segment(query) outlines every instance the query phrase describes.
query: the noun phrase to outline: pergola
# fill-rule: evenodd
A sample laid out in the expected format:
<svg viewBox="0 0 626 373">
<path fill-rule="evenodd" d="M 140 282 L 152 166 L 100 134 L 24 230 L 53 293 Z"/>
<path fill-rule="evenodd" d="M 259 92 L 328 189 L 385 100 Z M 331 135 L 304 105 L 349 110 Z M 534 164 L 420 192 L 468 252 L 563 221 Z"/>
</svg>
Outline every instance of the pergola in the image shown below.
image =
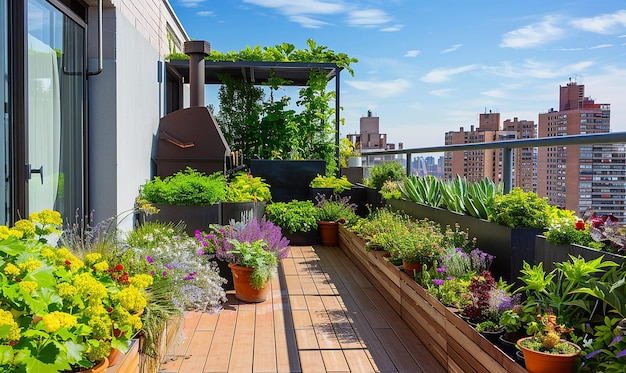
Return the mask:
<svg viewBox="0 0 626 373">
<path fill-rule="evenodd" d="M 205 61 L 205 84 L 222 84 L 218 75 L 227 74 L 237 79 L 259 85 L 267 82 L 272 73 L 276 77 L 291 81 L 291 86 L 306 86 L 311 70 L 320 70 L 325 72 L 328 81 L 335 79 L 335 90 L 336 94 L 335 105 L 335 131 L 336 159 L 339 159 L 339 135 L 340 113 L 340 73 L 343 68 L 333 63 L 293 62 L 236 61 Z M 183 82 L 189 82 L 189 60 L 172 60 L 167 64 L 168 70 L 180 77 Z"/>
</svg>

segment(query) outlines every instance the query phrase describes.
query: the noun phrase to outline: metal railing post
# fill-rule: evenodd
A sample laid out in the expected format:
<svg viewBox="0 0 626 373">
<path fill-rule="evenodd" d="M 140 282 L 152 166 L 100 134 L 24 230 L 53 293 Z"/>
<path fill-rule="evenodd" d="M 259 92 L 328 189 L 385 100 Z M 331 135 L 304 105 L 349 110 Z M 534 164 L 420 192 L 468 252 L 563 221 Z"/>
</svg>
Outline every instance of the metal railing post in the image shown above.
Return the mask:
<svg viewBox="0 0 626 373">
<path fill-rule="evenodd" d="M 502 170 L 503 192 L 508 194 L 512 188 L 512 173 L 513 169 L 512 164 L 513 166 L 512 157 L 512 148 L 508 147 L 503 147 L 502 150 L 503 155 L 502 166 Z"/>
</svg>

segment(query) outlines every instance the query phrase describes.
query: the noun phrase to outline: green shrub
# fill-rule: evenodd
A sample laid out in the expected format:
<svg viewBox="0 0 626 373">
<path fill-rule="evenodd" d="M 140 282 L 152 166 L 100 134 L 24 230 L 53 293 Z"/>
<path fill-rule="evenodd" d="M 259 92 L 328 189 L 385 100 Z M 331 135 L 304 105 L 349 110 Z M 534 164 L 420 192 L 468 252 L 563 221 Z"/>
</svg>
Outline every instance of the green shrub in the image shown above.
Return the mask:
<svg viewBox="0 0 626 373">
<path fill-rule="evenodd" d="M 323 176 L 318 174 L 310 183 L 310 187 L 315 188 L 332 188 L 335 193 L 340 193 L 346 190 L 348 190 L 354 185 L 349 181 L 345 175 L 339 178 L 335 176 Z"/>
<path fill-rule="evenodd" d="M 180 171 L 163 179 L 157 176 L 152 180 L 147 182 L 140 187 L 139 197 L 153 204 L 167 204 L 183 206 L 188 206 L 192 205 L 203 206 L 214 204 L 225 199 L 226 191 L 226 180 L 222 173 L 218 172 L 208 175 L 188 167 L 184 171 Z"/>
<path fill-rule="evenodd" d="M 233 175 L 226 188 L 225 202 L 230 202 L 267 201 L 271 200 L 271 195 L 270 186 L 261 177 L 255 177 L 250 174 L 243 172 L 239 172 Z"/>
<path fill-rule="evenodd" d="M 549 213 L 550 207 L 546 198 L 540 198 L 535 192 L 526 192 L 519 188 L 514 188 L 510 193 L 502 195 L 495 195 L 492 202 L 491 211 L 489 220 L 498 224 L 514 228 L 547 228 L 550 217 Z"/>
<path fill-rule="evenodd" d="M 377 190 L 380 190 L 386 181 L 400 181 L 404 179 L 406 175 L 406 170 L 400 163 L 393 161 L 376 165 L 371 169 L 370 173 L 370 177 L 367 181 L 368 186 Z"/>
<path fill-rule="evenodd" d="M 274 224 L 292 233 L 299 231 L 302 232 L 307 232 L 317 227 L 316 209 L 312 201 L 300 201 L 294 200 L 290 202 L 277 202 L 266 205 L 265 214 L 266 218 Z"/>
</svg>

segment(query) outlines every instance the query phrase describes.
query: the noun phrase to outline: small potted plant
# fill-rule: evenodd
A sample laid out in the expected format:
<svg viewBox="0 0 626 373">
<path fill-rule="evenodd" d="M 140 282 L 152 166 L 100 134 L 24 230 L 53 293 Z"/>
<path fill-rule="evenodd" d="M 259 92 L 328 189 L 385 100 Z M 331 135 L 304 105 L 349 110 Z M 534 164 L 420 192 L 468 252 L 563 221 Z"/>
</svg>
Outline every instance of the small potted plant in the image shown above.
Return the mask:
<svg viewBox="0 0 626 373">
<path fill-rule="evenodd" d="M 537 320 L 527 327 L 527 331 L 535 334 L 532 336 L 523 338 L 517 341 L 517 345 L 523 352 L 526 368 L 530 373 L 545 372 L 571 372 L 574 366 L 576 360 L 582 349 L 577 345 L 571 342 L 562 339 L 562 335 L 569 333 L 573 330 L 557 322 L 557 316 L 550 313 L 537 316 Z"/>
<path fill-rule="evenodd" d="M 274 224 L 282 228 L 282 234 L 289 240 L 291 244 L 296 246 L 309 245 L 313 245 L 319 243 L 319 238 L 317 230 L 316 208 L 311 200 L 303 201 L 294 200 L 289 202 L 276 202 L 266 205 L 265 213 L 265 217 Z"/>
<path fill-rule="evenodd" d="M 316 217 L 322 245 L 329 246 L 338 246 L 338 224 L 344 224 L 348 227 L 355 222 L 358 218 L 355 212 L 356 206 L 349 203 L 349 198 L 342 198 L 335 194 L 327 199 L 323 194 L 319 194 L 316 198 L 317 202 L 315 216 Z"/>
<path fill-rule="evenodd" d="M 219 224 L 221 219 L 220 202 L 226 197 L 226 180 L 223 174 L 218 172 L 208 175 L 188 167 L 187 168 L 163 179 L 157 176 L 140 186 L 139 197 L 159 209 L 159 213 L 145 217 L 149 221 L 157 221 L 178 223 L 182 220 L 185 224 L 187 233 L 191 235 L 198 229 L 202 230 L 212 223 Z"/>
<path fill-rule="evenodd" d="M 238 172 L 231 177 L 226 186 L 226 193 L 221 206 L 222 211 L 221 224 L 228 224 L 230 220 L 241 221 L 246 220 L 247 217 L 252 216 L 260 220 L 264 213 L 266 202 L 271 201 L 271 197 L 270 185 L 265 182 L 261 177 L 256 177 L 251 174 L 244 172 Z"/>
<path fill-rule="evenodd" d="M 233 249 L 228 251 L 229 257 L 229 266 L 232 270 L 236 297 L 240 300 L 248 302 L 262 302 L 266 300 L 269 290 L 268 281 L 275 275 L 278 264 L 276 252 L 267 250 L 267 242 L 260 240 L 252 242 L 243 242 L 233 239 L 227 241 L 233 245 Z"/>
</svg>

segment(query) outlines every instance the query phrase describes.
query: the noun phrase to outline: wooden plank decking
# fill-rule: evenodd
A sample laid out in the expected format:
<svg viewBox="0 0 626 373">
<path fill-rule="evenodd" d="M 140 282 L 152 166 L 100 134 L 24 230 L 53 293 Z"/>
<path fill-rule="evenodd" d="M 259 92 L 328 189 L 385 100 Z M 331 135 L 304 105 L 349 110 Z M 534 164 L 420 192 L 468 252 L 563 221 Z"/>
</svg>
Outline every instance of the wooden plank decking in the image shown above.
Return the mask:
<svg viewBox="0 0 626 373">
<path fill-rule="evenodd" d="M 311 246 L 293 247 L 289 257 L 282 260 L 278 275 L 272 281 L 271 299 L 255 304 L 239 302 L 230 291 L 222 312 L 214 314 L 193 312 L 185 315 L 179 334 L 160 367 L 160 372 L 198 373 L 203 372 L 385 372 L 437 373 L 445 371 L 430 354 L 408 327 L 390 307 L 382 296 L 338 247 Z"/>
</svg>

